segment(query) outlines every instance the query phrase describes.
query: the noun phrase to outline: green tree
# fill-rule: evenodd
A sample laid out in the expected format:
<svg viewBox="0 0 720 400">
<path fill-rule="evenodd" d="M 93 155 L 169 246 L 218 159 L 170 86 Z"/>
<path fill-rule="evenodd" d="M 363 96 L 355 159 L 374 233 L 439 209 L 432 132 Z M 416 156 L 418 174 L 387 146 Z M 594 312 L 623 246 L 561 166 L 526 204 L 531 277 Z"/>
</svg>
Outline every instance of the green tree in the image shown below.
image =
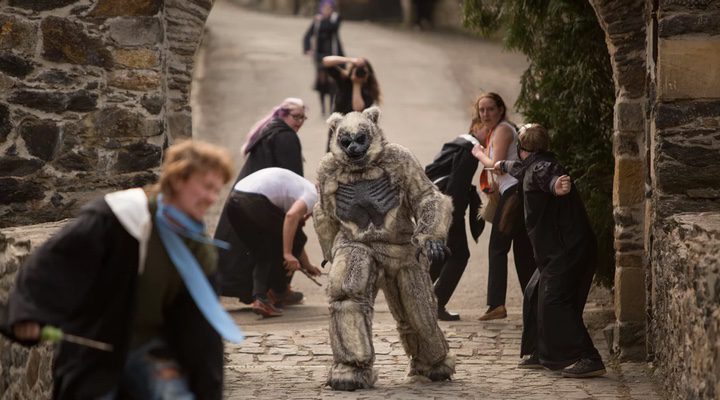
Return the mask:
<svg viewBox="0 0 720 400">
<path fill-rule="evenodd" d="M 612 136 L 614 89 L 610 61 L 604 34 L 588 1 L 580 0 L 464 0 L 464 25 L 487 37 L 502 30 L 506 47 L 520 51 L 527 56 L 530 65 L 521 77 L 521 93 L 514 107 L 524 115 L 526 122 L 537 122 L 548 128 L 552 136 L 552 149 L 568 168 L 583 198 L 595 232 L 598 237 L 598 277 L 602 283 L 612 285 L 614 269 L 612 199 L 612 183 L 614 168 L 612 149 Z"/>
</svg>

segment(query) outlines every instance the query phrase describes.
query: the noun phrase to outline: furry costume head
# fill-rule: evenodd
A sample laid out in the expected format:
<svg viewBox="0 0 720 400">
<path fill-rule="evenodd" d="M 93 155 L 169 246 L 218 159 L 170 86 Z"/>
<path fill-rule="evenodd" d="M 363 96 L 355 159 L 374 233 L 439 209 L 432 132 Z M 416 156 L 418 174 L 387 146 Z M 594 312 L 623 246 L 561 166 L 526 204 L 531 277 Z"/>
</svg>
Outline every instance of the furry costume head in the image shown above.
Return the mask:
<svg viewBox="0 0 720 400">
<path fill-rule="evenodd" d="M 337 161 L 348 166 L 352 169 L 361 169 L 375 161 L 383 150 L 387 142 L 383 132 L 377 124 L 380 113 L 379 107 L 371 107 L 361 112 L 352 112 L 345 115 L 338 113 L 332 114 L 327 121 L 333 133 L 329 149 Z"/>
</svg>

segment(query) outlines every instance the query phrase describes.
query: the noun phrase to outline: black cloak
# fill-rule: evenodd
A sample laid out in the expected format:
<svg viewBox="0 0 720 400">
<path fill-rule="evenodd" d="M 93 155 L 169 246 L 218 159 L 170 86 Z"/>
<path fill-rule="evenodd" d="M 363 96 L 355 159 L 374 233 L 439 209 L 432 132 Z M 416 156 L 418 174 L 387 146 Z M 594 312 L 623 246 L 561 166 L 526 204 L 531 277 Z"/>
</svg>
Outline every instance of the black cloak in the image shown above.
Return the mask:
<svg viewBox="0 0 720 400">
<path fill-rule="evenodd" d="M 60 327 L 64 331 L 108 343 L 113 346 L 113 352 L 104 352 L 63 341 L 58 345 L 53 364 L 53 399 L 83 399 L 100 397 L 116 387 L 124 366 L 129 343 L 135 287 L 139 261 L 139 242 L 121 224 L 104 199 L 99 199 L 84 207 L 76 218 L 31 254 L 18 274 L 0 323 L 2 333 L 15 341 L 11 329 L 13 324 L 24 321 L 35 321 Z M 182 290 L 166 316 L 164 337 L 174 356 L 187 375 L 189 386 L 199 399 L 221 399 L 223 376 L 223 347 L 222 340 L 195 305 L 187 290 Z"/>
</svg>

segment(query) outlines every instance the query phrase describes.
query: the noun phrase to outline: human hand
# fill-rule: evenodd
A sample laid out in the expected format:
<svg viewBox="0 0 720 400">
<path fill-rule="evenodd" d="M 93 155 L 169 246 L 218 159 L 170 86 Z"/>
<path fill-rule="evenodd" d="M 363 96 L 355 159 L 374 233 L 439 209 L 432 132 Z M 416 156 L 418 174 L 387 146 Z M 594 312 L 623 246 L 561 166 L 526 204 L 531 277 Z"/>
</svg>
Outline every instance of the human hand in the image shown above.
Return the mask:
<svg viewBox="0 0 720 400">
<path fill-rule="evenodd" d="M 284 261 L 284 266 L 285 268 L 288 272 L 288 276 L 290 276 L 293 272 L 301 269 L 300 263 L 298 259 L 294 256 L 291 254 L 285 254 L 283 255 Z"/>
<path fill-rule="evenodd" d="M 485 147 L 480 144 L 476 144 L 471 151 L 473 155 L 474 156 L 479 159 L 480 159 L 480 154 L 484 154 L 485 152 Z"/>
<path fill-rule="evenodd" d="M 357 57 L 359 58 L 353 58 L 352 62 L 355 66 L 360 67 L 365 65 L 365 60 L 362 58 Z"/>
<path fill-rule="evenodd" d="M 562 196 L 568 194 L 571 190 L 571 178 L 567 175 L 561 175 L 555 182 L 554 187 L 554 191 L 556 196 Z"/>
<path fill-rule="evenodd" d="M 20 322 L 13 325 L 13 333 L 16 338 L 20 340 L 27 341 L 35 341 L 40 339 L 40 326 L 37 322 L 31 321 L 23 321 L 25 322 Z"/>
<path fill-rule="evenodd" d="M 312 276 L 316 276 L 316 277 L 321 275 L 321 270 L 315 266 L 311 264 L 303 266 L 303 268 L 308 274 Z"/>
</svg>

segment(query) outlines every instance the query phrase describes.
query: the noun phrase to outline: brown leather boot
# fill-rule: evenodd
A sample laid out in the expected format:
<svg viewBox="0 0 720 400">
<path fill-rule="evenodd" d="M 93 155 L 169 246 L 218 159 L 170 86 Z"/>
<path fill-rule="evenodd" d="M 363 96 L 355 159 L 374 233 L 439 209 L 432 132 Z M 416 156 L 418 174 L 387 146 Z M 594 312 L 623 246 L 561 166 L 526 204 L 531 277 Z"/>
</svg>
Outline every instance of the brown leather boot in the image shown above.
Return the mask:
<svg viewBox="0 0 720 400">
<path fill-rule="evenodd" d="M 506 309 L 504 305 L 500 305 L 493 308 L 489 309 L 484 315 L 479 318 L 480 321 L 485 321 L 499 319 L 503 319 L 507 317 L 507 313 Z"/>
</svg>

